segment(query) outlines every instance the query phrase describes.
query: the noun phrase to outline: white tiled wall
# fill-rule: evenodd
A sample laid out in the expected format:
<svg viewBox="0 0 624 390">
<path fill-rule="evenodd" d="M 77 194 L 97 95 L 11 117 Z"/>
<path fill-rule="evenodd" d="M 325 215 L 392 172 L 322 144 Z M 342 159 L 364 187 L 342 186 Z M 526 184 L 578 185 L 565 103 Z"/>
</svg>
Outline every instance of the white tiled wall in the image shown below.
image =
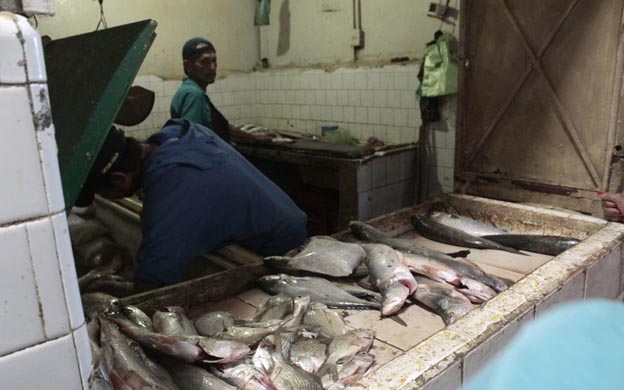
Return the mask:
<svg viewBox="0 0 624 390">
<path fill-rule="evenodd" d="M 1 389 L 86 389 L 91 360 L 71 250 L 65 250 L 70 244 L 67 232 L 54 131 L 51 119 L 44 64 L 40 38 L 25 18 L 6 12 L 0 12 L 0 115 L 0 135 L 4 141 L 0 145 L 0 176 L 3 182 L 0 191 L 0 298 L 0 367 Z"/>
<path fill-rule="evenodd" d="M 417 142 L 421 121 L 418 101 L 415 92 L 418 86 L 418 64 L 408 64 L 377 67 L 340 68 L 333 71 L 321 69 L 269 71 L 227 75 L 208 87 L 208 93 L 214 103 L 233 124 L 253 123 L 267 127 L 306 133 L 319 134 L 321 125 L 336 124 L 347 130 L 356 138 L 362 141 L 374 136 L 390 144 Z M 451 191 L 453 187 L 456 101 L 453 97 L 445 101 L 442 111 L 443 120 L 430 125 L 430 134 L 427 141 L 429 149 L 429 186 L 432 191 Z M 153 111 L 146 121 L 137 126 L 125 129 L 128 134 L 142 139 L 159 130 L 169 116 L 169 104 L 181 80 L 163 80 L 154 76 L 137 76 L 135 83 L 156 92 L 156 100 Z"/>
</svg>

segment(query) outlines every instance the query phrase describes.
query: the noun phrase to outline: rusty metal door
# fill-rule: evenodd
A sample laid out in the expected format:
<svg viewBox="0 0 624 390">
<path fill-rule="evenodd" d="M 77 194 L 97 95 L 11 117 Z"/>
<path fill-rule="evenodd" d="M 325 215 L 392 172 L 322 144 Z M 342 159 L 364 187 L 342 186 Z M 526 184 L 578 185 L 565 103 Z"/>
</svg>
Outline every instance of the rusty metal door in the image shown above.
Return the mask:
<svg viewBox="0 0 624 390">
<path fill-rule="evenodd" d="M 621 118 L 622 30 L 623 0 L 465 0 L 462 9 L 462 57 L 464 65 L 460 71 L 460 100 L 456 160 L 458 183 L 464 192 L 508 200 L 547 203 L 591 213 L 600 214 L 595 191 L 618 187 L 622 178 L 616 166 L 618 122 Z"/>
</svg>

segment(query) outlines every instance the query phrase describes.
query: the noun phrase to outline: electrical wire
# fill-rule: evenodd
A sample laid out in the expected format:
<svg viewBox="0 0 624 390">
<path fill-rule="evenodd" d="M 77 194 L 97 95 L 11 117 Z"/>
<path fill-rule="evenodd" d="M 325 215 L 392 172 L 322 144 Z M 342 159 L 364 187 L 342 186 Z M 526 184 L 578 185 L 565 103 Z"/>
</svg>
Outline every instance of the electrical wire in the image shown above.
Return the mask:
<svg viewBox="0 0 624 390">
<path fill-rule="evenodd" d="M 103 4 L 103 0 L 98 0 L 100 9 L 100 18 L 96 27 L 96 30 L 94 31 L 98 31 L 100 27 L 101 24 L 103 28 L 106 29 L 108 28 L 104 11 Z"/>
</svg>

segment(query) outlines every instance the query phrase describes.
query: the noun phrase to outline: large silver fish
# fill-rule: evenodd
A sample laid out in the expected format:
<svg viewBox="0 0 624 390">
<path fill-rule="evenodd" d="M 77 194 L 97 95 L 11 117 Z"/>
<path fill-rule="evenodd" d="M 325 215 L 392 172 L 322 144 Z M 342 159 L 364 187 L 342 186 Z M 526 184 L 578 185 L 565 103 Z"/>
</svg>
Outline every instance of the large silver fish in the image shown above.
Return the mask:
<svg viewBox="0 0 624 390">
<path fill-rule="evenodd" d="M 146 348 L 181 360 L 190 363 L 196 362 L 213 363 L 224 363 L 238 361 L 245 357 L 250 350 L 247 345 L 233 341 L 219 340 L 211 338 L 199 336 L 168 336 L 153 332 L 134 324 L 133 322 L 120 316 L 114 316 L 110 318 L 126 333 L 140 344 Z"/>
<path fill-rule="evenodd" d="M 234 325 L 235 321 L 230 313 L 222 311 L 213 311 L 201 314 L 194 322 L 194 326 L 200 335 L 210 337 L 218 333 L 225 331 Z"/>
<path fill-rule="evenodd" d="M 495 291 L 500 292 L 507 289 L 507 284 L 495 276 L 487 274 L 475 264 L 467 260 L 459 258 L 455 259 L 440 252 L 426 248 L 416 244 L 412 241 L 404 239 L 390 237 L 372 226 L 359 221 L 354 221 L 350 223 L 350 227 L 354 235 L 361 240 L 382 243 L 392 247 L 400 251 L 424 256 L 441 262 L 453 268 L 459 275 L 476 280 L 494 289 Z"/>
<path fill-rule="evenodd" d="M 524 254 L 514 248 L 510 248 L 493 241 L 477 236 L 472 235 L 459 229 L 442 224 L 420 215 L 413 215 L 411 218 L 412 223 L 418 233 L 427 238 L 436 241 L 452 245 L 481 249 L 491 249 L 504 251 L 516 254 Z"/>
<path fill-rule="evenodd" d="M 506 246 L 522 250 L 549 255 L 555 256 L 572 247 L 579 243 L 580 240 L 560 236 L 546 235 L 516 234 L 499 234 L 497 235 L 486 235 L 482 237 Z"/>
<path fill-rule="evenodd" d="M 341 242 L 331 237 L 323 236 L 317 236 L 311 238 L 303 247 L 300 252 L 291 257 L 275 256 L 265 258 L 265 263 L 278 269 L 283 272 L 300 271 L 305 271 L 328 276 L 341 277 L 349 276 L 365 257 L 364 251 L 358 244 Z"/>
<path fill-rule="evenodd" d="M 115 389 L 148 389 L 179 390 L 179 388 L 174 382 L 166 370 L 149 358 L 135 341 L 123 335 L 114 324 L 106 320 L 101 320 L 101 338 L 103 354 L 104 359 L 109 370 L 109 376 Z"/>
<path fill-rule="evenodd" d="M 193 324 L 186 314 L 183 308 L 175 306 L 167 307 L 167 311 L 156 311 L 152 317 L 153 329 L 157 332 L 165 335 L 178 336 L 194 336 L 198 334 Z"/>
<path fill-rule="evenodd" d="M 142 310 L 135 306 L 131 305 L 122 305 L 122 312 L 133 322 L 138 325 L 150 330 L 153 330 L 153 326 L 152 321 L 149 316 L 142 311 Z"/>
<path fill-rule="evenodd" d="M 183 390 L 236 390 L 237 388 L 227 383 L 204 369 L 197 366 L 182 362 L 175 359 L 161 358 L 158 360 L 169 372 L 175 381 L 180 387 Z"/>
<path fill-rule="evenodd" d="M 461 230 L 474 236 L 503 234 L 507 233 L 505 230 L 474 220 L 470 218 L 440 211 L 435 211 L 429 214 L 429 216 L 432 220 L 445 225 L 451 227 Z"/>
<path fill-rule="evenodd" d="M 366 252 L 367 256 L 366 261 L 369 271 L 372 284 L 382 293 L 382 306 L 381 311 L 382 315 L 386 316 L 394 314 L 400 310 L 408 296 L 412 294 L 417 288 L 417 283 L 410 271 L 402 261 L 402 258 L 398 252 L 389 246 L 382 244 L 363 244 L 362 246 Z"/>
<path fill-rule="evenodd" d="M 324 279 L 315 277 L 296 277 L 283 274 L 259 277 L 258 283 L 266 290 L 274 294 L 284 293 L 292 297 L 305 296 L 309 296 L 312 301 L 321 302 L 332 308 L 353 309 L 379 309 L 380 305 L 374 302 L 370 302 L 356 297 L 335 286 L 330 282 Z"/>
<path fill-rule="evenodd" d="M 411 272 L 428 277 L 428 278 L 436 281 L 448 283 L 454 286 L 462 287 L 462 285 L 460 276 L 454 269 L 439 261 L 430 259 L 425 256 L 401 252 L 401 253 L 408 268 Z"/>
<path fill-rule="evenodd" d="M 451 286 L 445 283 L 437 282 L 427 278 L 417 276 L 418 288 L 412 297 L 418 302 L 429 308 L 442 317 L 443 321 L 447 325 L 451 324 L 468 312 L 473 308 L 471 302 L 462 294 L 457 291 Z"/>
</svg>

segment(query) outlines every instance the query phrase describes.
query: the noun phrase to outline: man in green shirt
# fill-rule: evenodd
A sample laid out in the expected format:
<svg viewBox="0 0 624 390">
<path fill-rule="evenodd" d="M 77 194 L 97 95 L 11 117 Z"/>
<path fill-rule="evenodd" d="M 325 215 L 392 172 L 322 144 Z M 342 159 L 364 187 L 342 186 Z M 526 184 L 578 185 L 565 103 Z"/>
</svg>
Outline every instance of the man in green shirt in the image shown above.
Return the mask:
<svg viewBox="0 0 624 390">
<path fill-rule="evenodd" d="M 207 85 L 214 83 L 216 77 L 217 63 L 216 51 L 212 43 L 203 38 L 196 37 L 189 40 L 184 44 L 182 52 L 184 70 L 186 77 L 174 96 L 170 105 L 170 113 L 172 118 L 182 118 L 205 126 L 211 129 L 227 142 L 236 139 L 258 140 L 260 139 L 230 124 L 226 118 L 218 111 L 206 93 Z"/>
</svg>

